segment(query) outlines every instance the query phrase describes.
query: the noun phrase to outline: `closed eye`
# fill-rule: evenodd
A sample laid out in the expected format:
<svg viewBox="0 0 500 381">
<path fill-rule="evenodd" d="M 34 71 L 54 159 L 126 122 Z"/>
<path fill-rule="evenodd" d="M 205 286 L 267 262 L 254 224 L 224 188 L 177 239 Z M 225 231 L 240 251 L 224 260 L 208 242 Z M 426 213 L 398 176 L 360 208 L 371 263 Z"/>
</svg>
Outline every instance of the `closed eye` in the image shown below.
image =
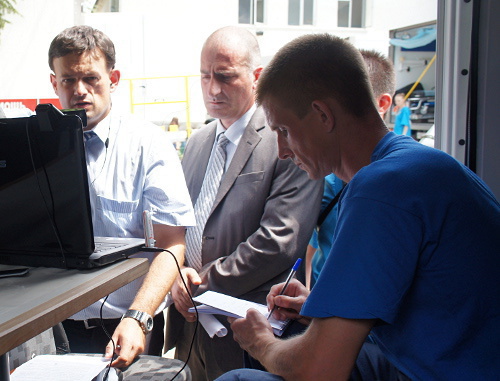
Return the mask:
<svg viewBox="0 0 500 381">
<path fill-rule="evenodd" d="M 233 75 L 231 75 L 219 73 L 215 73 L 215 76 L 218 81 L 225 83 L 227 83 L 231 81 L 233 77 L 236 77 Z"/>
<path fill-rule="evenodd" d="M 75 78 L 64 78 L 60 81 L 64 84 L 71 84 L 75 82 Z"/>
<path fill-rule="evenodd" d="M 85 82 L 90 83 L 96 83 L 99 79 L 98 77 L 94 76 L 88 76 L 90 77 L 85 77 Z"/>
</svg>

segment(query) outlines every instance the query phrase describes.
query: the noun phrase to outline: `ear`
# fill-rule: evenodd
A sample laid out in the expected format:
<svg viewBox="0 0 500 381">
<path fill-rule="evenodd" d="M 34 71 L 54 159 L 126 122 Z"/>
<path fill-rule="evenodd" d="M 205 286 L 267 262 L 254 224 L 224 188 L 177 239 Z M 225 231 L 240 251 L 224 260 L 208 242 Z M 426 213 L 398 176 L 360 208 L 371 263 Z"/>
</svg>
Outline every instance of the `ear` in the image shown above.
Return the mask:
<svg viewBox="0 0 500 381">
<path fill-rule="evenodd" d="M 377 101 L 378 111 L 382 118 L 383 118 L 385 114 L 390 107 L 392 103 L 392 98 L 390 94 L 386 93 L 384 93 L 377 98 Z"/>
<path fill-rule="evenodd" d="M 57 84 L 56 76 L 55 75 L 51 73 L 50 76 L 50 81 L 54 90 L 55 94 L 58 95 Z"/>
<path fill-rule="evenodd" d="M 119 82 L 121 75 L 120 71 L 115 69 L 112 69 L 110 73 L 110 78 L 111 82 L 110 86 L 111 88 L 111 92 L 115 91 L 116 88 Z"/>
<path fill-rule="evenodd" d="M 335 124 L 335 118 L 333 112 L 331 108 L 328 104 L 323 101 L 314 100 L 311 105 L 313 110 L 317 115 L 320 119 L 327 132 L 333 131 Z"/>
<path fill-rule="evenodd" d="M 254 89 L 255 89 L 257 82 L 264 67 L 260 66 L 253 71 L 253 85 Z"/>
</svg>

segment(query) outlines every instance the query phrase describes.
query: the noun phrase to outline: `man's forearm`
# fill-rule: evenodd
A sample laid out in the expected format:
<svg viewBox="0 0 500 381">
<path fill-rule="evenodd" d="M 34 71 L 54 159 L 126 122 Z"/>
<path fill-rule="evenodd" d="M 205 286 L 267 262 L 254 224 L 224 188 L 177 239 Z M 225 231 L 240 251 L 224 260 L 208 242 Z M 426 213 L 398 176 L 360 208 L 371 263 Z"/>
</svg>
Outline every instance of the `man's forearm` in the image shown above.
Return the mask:
<svg viewBox="0 0 500 381">
<path fill-rule="evenodd" d="M 170 290 L 178 274 L 176 263 L 170 254 L 166 252 L 162 252 L 157 255 L 151 264 L 143 283 L 130 307 L 132 309 L 143 311 L 153 316 L 156 310 L 163 301 L 166 295 Z M 180 266 L 183 261 L 184 246 L 176 246 L 168 248 L 176 257 Z"/>
<path fill-rule="evenodd" d="M 296 356 L 295 352 L 298 347 L 298 338 L 293 338 L 285 340 L 278 339 L 275 337 L 269 337 L 265 340 L 262 340 L 249 347 L 248 351 L 251 356 L 259 360 L 264 367 L 270 372 L 281 376 L 287 380 L 290 379 L 299 379 L 301 366 L 300 361 L 301 358 Z"/>
<path fill-rule="evenodd" d="M 348 379 L 358 353 L 366 336 L 373 325 L 373 320 L 351 320 L 338 318 L 314 319 L 311 325 L 303 334 L 284 340 L 276 338 L 269 330 L 264 328 L 262 318 L 257 316 L 255 311 L 255 316 L 247 315 L 247 319 L 235 320 L 232 326 L 235 339 L 239 342 L 243 349 L 247 350 L 251 356 L 257 359 L 270 372 L 278 375 L 287 380 L 343 380 Z"/>
<path fill-rule="evenodd" d="M 157 308 L 164 300 L 166 295 L 170 290 L 178 274 L 177 264 L 171 254 L 167 252 L 162 252 L 157 254 L 151 264 L 143 283 L 130 307 L 132 309 L 143 311 L 148 313 L 153 316 Z M 157 247 L 163 248 L 168 250 L 176 257 L 178 265 L 182 267 L 184 260 L 184 249 L 185 251 L 184 236 L 185 228 L 161 225 L 154 225 L 155 236 L 157 240 Z"/>
<path fill-rule="evenodd" d="M 287 339 L 280 339 L 271 334 L 267 334 L 262 331 L 257 330 L 255 336 L 250 340 L 246 342 L 246 346 L 243 347 L 251 356 L 259 361 L 269 372 L 280 376 L 287 380 L 308 380 L 315 379 L 309 371 L 310 366 L 313 362 L 313 360 L 308 352 L 310 347 L 304 345 L 304 336 L 298 336 Z"/>
</svg>

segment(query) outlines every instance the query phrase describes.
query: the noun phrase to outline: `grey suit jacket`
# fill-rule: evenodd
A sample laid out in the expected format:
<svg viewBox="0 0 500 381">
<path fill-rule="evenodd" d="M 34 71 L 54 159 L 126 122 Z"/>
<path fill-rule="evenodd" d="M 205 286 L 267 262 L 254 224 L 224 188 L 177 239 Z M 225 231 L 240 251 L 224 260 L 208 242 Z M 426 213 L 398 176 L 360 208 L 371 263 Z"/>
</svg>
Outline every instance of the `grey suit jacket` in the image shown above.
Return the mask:
<svg viewBox="0 0 500 381">
<path fill-rule="evenodd" d="M 196 296 L 209 289 L 263 304 L 271 286 L 284 280 L 297 258 L 304 255 L 319 213 L 324 182 L 309 180 L 306 172 L 297 167 L 291 160 L 279 160 L 276 135 L 266 124 L 262 109 L 257 109 L 245 130 L 229 167 L 223 177 L 210 215 L 203 232 L 201 277 L 202 283 L 195 292 Z M 187 185 L 194 206 L 200 192 L 211 151 L 215 139 L 216 125 L 215 120 L 190 137 L 186 147 L 182 163 Z"/>
<path fill-rule="evenodd" d="M 322 181 L 310 181 L 305 173 L 290 160 L 279 160 L 278 155 L 276 136 L 265 124 L 265 119 L 261 109 L 257 109 L 245 130 L 229 167 L 223 178 L 203 233 L 202 254 L 203 267 L 200 274 L 203 281 L 196 294 L 209 290 L 221 292 L 246 299 L 263 302 L 271 286 L 284 279 L 297 258 L 304 254 L 319 212 L 322 193 Z M 186 147 L 182 164 L 191 198 L 194 205 L 200 192 L 213 143 L 215 139 L 216 122 L 212 122 L 193 135 Z"/>
</svg>

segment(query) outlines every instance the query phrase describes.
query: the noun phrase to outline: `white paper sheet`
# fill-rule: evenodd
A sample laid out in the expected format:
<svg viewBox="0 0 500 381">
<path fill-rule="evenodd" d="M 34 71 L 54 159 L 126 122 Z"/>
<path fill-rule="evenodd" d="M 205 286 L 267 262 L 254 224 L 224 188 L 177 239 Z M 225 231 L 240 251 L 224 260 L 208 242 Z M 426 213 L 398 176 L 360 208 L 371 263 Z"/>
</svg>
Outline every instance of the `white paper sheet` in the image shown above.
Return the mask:
<svg viewBox="0 0 500 381">
<path fill-rule="evenodd" d="M 199 321 L 206 331 L 208 335 L 212 338 L 216 335 L 217 337 L 223 337 L 227 335 L 227 330 L 225 326 L 214 316 L 210 314 L 199 314 Z"/>
<path fill-rule="evenodd" d="M 206 292 L 192 299 L 195 301 L 203 304 L 197 307 L 200 317 L 204 314 L 219 314 L 238 318 L 245 317 L 248 309 L 253 308 L 258 310 L 262 314 L 267 317 L 269 313 L 267 306 L 261 304 L 240 299 L 212 291 L 206 291 Z M 282 334 L 289 321 L 280 321 L 270 316 L 269 321 L 275 334 L 279 336 Z M 190 312 L 194 312 L 194 308 L 190 308 Z"/>
<path fill-rule="evenodd" d="M 18 367 L 10 376 L 11 381 L 38 381 L 42 380 L 61 381 L 90 381 L 104 369 L 109 362 L 109 359 L 105 360 L 101 357 L 82 356 L 74 355 L 39 355 Z"/>
</svg>

